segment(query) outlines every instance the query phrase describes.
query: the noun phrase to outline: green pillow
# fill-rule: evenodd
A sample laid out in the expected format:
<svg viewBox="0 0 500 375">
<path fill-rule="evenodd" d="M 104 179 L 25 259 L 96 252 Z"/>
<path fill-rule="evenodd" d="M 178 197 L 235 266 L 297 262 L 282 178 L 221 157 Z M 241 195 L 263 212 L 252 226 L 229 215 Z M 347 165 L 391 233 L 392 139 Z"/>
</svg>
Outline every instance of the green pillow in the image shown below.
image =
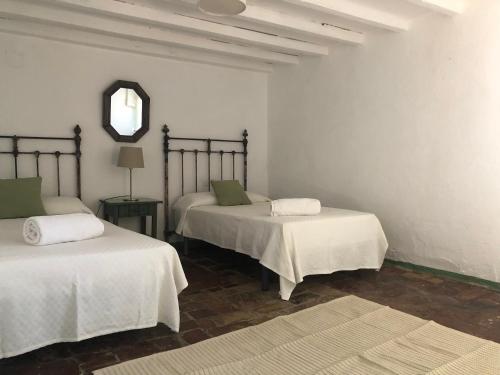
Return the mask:
<svg viewBox="0 0 500 375">
<path fill-rule="evenodd" d="M 210 181 L 213 188 L 219 205 L 224 206 L 247 205 L 252 204 L 245 192 L 239 181 L 235 180 L 224 180 L 220 181 Z"/>
<path fill-rule="evenodd" d="M 46 215 L 41 198 L 41 177 L 35 177 L 33 178 L 5 179 L 0 179 L 0 219 L 15 218 Z"/>
</svg>

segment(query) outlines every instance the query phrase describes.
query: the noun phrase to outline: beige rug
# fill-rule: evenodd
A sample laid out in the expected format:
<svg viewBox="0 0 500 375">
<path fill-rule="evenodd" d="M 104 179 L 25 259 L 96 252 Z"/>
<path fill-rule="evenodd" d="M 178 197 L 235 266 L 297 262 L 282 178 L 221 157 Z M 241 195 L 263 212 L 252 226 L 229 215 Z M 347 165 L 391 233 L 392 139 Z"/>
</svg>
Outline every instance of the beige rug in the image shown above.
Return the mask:
<svg viewBox="0 0 500 375">
<path fill-rule="evenodd" d="M 186 347 L 146 357 L 96 371 L 95 375 L 160 375 L 193 374 L 206 375 L 291 374 L 380 375 L 384 374 L 481 375 L 500 375 L 500 344 L 478 338 L 354 296 L 348 296 L 286 316 L 279 317 L 259 325 L 230 333 Z"/>
</svg>

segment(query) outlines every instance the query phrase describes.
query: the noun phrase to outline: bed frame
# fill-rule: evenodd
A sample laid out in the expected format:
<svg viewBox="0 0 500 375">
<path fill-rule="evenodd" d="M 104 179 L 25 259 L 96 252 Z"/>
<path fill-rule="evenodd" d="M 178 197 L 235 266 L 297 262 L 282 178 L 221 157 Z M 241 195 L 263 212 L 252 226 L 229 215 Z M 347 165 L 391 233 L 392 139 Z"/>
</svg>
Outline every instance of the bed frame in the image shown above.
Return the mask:
<svg viewBox="0 0 500 375">
<path fill-rule="evenodd" d="M 60 157 L 63 156 L 73 156 L 76 161 L 76 196 L 81 199 L 81 134 L 81 129 L 79 125 L 76 125 L 73 129 L 74 137 L 54 137 L 32 136 L 0 135 L 0 139 L 10 139 L 12 142 L 12 151 L 0 151 L 0 154 L 11 155 L 13 159 L 15 178 L 19 178 L 18 163 L 18 158 L 23 155 L 33 155 L 36 163 L 36 176 L 40 178 L 40 156 L 50 155 L 54 156 L 56 161 L 57 193 L 59 197 L 61 194 Z M 58 150 L 52 151 L 26 150 L 22 147 L 22 140 L 51 141 L 70 141 L 74 143 L 75 147 L 75 152 L 62 152 Z"/>
<path fill-rule="evenodd" d="M 181 157 L 181 179 L 181 196 L 185 195 L 185 183 L 184 170 L 185 166 L 184 159 L 184 154 L 190 153 L 194 155 L 194 172 L 195 182 L 194 191 L 198 192 L 199 160 L 199 155 L 203 154 L 207 154 L 208 188 L 209 192 L 211 189 L 211 174 L 212 154 L 219 155 L 220 175 L 220 180 L 223 180 L 223 169 L 224 155 L 227 154 L 231 155 L 232 167 L 232 178 L 235 179 L 236 161 L 236 155 L 243 155 L 243 187 L 247 191 L 247 173 L 248 137 L 248 133 L 246 129 L 242 132 L 242 139 L 238 140 L 230 139 L 195 138 L 183 137 L 173 137 L 169 135 L 170 130 L 167 125 L 164 125 L 162 130 L 164 134 L 163 139 L 164 165 L 164 234 L 165 238 L 174 233 L 170 229 L 169 211 L 170 213 L 169 198 L 169 153 L 178 153 Z M 214 149 L 213 145 L 220 143 L 227 143 L 239 145 L 241 150 L 237 151 L 235 150 L 227 151 Z M 177 142 L 181 144 L 186 141 L 197 144 L 200 144 L 200 148 L 194 148 L 188 149 L 177 146 Z M 174 142 L 176 147 L 172 148 Z"/>
<path fill-rule="evenodd" d="M 185 195 L 184 158 L 184 154 L 190 153 L 194 155 L 194 191 L 198 193 L 199 159 L 199 155 L 203 154 L 207 155 L 206 167 L 208 172 L 208 191 L 211 190 L 211 175 L 212 155 L 219 155 L 220 175 L 220 180 L 224 179 L 223 171 L 224 159 L 224 154 L 229 154 L 232 165 L 232 179 L 235 179 L 236 161 L 236 155 L 242 155 L 243 169 L 243 187 L 247 191 L 248 183 L 248 132 L 245 128 L 242 134 L 242 139 L 237 140 L 233 139 L 207 138 L 179 137 L 173 137 L 169 135 L 170 130 L 167 125 L 164 125 L 162 130 L 164 134 L 163 139 L 164 167 L 164 235 L 166 240 L 174 231 L 170 230 L 169 179 L 169 154 L 174 153 L 180 154 L 181 158 L 180 176 L 181 186 L 181 196 Z M 269 290 L 270 270 L 262 266 L 262 290 Z M 240 151 L 234 149 L 230 151 L 214 148 L 214 144 L 234 144 Z M 200 144 L 200 147 L 190 148 L 182 148 L 182 143 L 186 142 Z M 188 251 L 188 238 L 184 237 L 184 251 L 186 255 Z"/>
</svg>

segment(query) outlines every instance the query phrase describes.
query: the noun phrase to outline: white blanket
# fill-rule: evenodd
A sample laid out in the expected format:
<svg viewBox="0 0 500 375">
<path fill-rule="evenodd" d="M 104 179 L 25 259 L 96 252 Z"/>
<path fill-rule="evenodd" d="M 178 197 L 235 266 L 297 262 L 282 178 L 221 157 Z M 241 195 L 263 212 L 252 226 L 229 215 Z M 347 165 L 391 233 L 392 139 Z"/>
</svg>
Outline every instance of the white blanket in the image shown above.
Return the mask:
<svg viewBox="0 0 500 375">
<path fill-rule="evenodd" d="M 320 201 L 316 199 L 302 198 L 295 198 L 291 199 L 283 199 L 273 200 L 271 203 L 271 216 L 299 216 L 318 215 L 321 211 L 321 205 Z"/>
<path fill-rule="evenodd" d="M 178 217 L 184 217 L 180 231 L 185 236 L 206 241 L 221 247 L 241 252 L 259 260 L 261 264 L 280 275 L 280 293 L 282 299 L 288 300 L 294 288 L 306 275 L 319 274 L 326 274 L 341 270 L 378 269 L 382 266 L 388 244 L 380 223 L 374 214 L 323 207 L 320 214 L 316 216 L 283 216 L 275 217 L 269 216 L 270 203 L 266 202 L 243 206 L 224 207 L 220 206 L 187 206 L 185 214 L 181 213 Z"/>
<path fill-rule="evenodd" d="M 12 356 L 54 343 L 66 341 L 77 341 L 100 335 L 127 330 L 154 326 L 160 321 L 176 332 L 179 328 L 179 308 L 177 295 L 188 285 L 176 251 L 168 244 L 104 222 L 105 230 L 103 236 L 91 240 L 50 245 L 42 249 L 24 243 L 22 235 L 23 219 L 0 220 L 0 358 Z"/>
<path fill-rule="evenodd" d="M 104 224 L 95 215 L 83 213 L 76 213 L 72 214 L 39 216 L 27 218 L 23 226 L 23 235 L 24 239 L 28 244 L 41 246 L 60 243 L 86 240 L 101 236 L 104 231 Z"/>
</svg>

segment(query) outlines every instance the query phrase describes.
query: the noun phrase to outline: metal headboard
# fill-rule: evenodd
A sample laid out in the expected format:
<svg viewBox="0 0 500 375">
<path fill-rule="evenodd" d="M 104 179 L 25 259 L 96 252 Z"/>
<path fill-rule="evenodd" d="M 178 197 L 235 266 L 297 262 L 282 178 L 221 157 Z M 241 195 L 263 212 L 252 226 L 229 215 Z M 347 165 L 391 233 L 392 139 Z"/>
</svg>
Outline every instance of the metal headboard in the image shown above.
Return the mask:
<svg viewBox="0 0 500 375">
<path fill-rule="evenodd" d="M 195 138 L 185 137 L 171 137 L 169 134 L 170 131 L 167 125 L 164 125 L 162 130 L 164 134 L 163 141 L 164 163 L 164 231 L 165 238 L 170 234 L 169 227 L 169 153 L 179 153 L 181 157 L 181 196 L 184 195 L 184 188 L 185 184 L 184 173 L 184 154 L 189 153 L 194 154 L 194 160 L 195 192 L 198 192 L 198 177 L 199 173 L 198 158 L 199 154 L 207 154 L 208 182 L 208 189 L 210 192 L 212 154 L 216 154 L 220 155 L 220 179 L 223 180 L 223 168 L 224 154 L 230 154 L 232 163 L 232 178 L 235 179 L 235 162 L 236 155 L 243 155 L 243 187 L 247 191 L 247 175 L 248 137 L 248 133 L 246 129 L 242 132 L 242 139 L 238 140 L 230 139 Z M 184 141 L 201 142 L 203 149 L 194 148 L 190 149 L 180 148 L 171 148 L 171 141 Z M 233 143 L 242 145 L 242 151 L 231 150 L 231 151 L 213 149 L 213 143 Z"/>
<path fill-rule="evenodd" d="M 76 160 L 76 183 L 77 197 L 81 199 L 81 135 L 81 129 L 79 125 L 76 125 L 73 130 L 75 136 L 71 137 L 51 137 L 29 136 L 5 135 L 0 135 L 0 139 L 12 139 L 12 151 L 0 151 L 0 154 L 13 155 L 15 178 L 19 178 L 18 167 L 18 158 L 22 155 L 34 155 L 35 158 L 37 178 L 40 176 L 40 156 L 45 155 L 53 155 L 56 161 L 57 175 L 57 190 L 59 197 L 61 194 L 60 157 L 64 155 L 74 156 Z M 75 148 L 75 152 L 47 151 L 42 152 L 38 150 L 30 151 L 20 150 L 21 146 L 22 140 L 43 140 L 70 141 L 74 142 Z"/>
</svg>

